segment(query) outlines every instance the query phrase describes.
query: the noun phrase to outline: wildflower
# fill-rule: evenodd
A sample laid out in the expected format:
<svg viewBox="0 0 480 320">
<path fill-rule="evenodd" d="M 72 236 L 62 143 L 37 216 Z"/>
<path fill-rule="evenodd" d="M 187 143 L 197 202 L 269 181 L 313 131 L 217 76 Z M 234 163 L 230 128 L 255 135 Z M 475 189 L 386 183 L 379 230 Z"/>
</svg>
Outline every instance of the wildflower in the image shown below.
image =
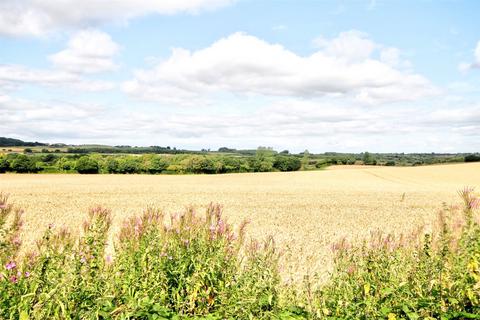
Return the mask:
<svg viewBox="0 0 480 320">
<path fill-rule="evenodd" d="M 218 227 L 217 231 L 219 234 L 223 234 L 224 233 L 226 228 L 225 225 L 224 221 L 223 220 L 219 220 L 218 223 Z"/>
<path fill-rule="evenodd" d="M 12 242 L 15 246 L 17 246 L 21 245 L 21 241 L 19 237 L 15 237 Z"/>
<path fill-rule="evenodd" d="M 16 268 L 16 263 L 13 261 L 11 261 L 5 265 L 5 267 L 7 270 L 11 270 Z"/>
<path fill-rule="evenodd" d="M 31 276 L 31 273 L 27 271 L 27 273 L 26 271 L 24 275 L 27 279 L 28 278 Z"/>
<path fill-rule="evenodd" d="M 80 260 L 81 263 L 84 264 L 86 263 L 86 258 L 82 256 Z"/>
<path fill-rule="evenodd" d="M 347 270 L 347 272 L 350 276 L 351 275 L 355 272 L 356 269 L 355 266 L 352 265 L 351 264 Z"/>
<path fill-rule="evenodd" d="M 471 199 L 469 203 L 469 207 L 473 209 L 477 209 L 480 208 L 480 198 L 475 198 Z"/>
<path fill-rule="evenodd" d="M 108 254 L 105 258 L 105 260 L 107 264 L 111 264 L 112 260 L 112 257 L 109 255 Z"/>
<path fill-rule="evenodd" d="M 18 280 L 17 276 L 11 276 L 10 278 L 10 282 L 15 283 L 19 282 L 18 281 Z"/>
</svg>

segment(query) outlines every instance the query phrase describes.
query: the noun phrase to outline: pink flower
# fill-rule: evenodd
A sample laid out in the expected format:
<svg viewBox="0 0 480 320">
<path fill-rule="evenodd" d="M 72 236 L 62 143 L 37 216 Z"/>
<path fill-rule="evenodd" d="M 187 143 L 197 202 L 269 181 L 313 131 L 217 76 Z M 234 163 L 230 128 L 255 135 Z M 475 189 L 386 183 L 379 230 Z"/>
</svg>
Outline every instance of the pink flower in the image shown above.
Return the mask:
<svg viewBox="0 0 480 320">
<path fill-rule="evenodd" d="M 105 258 L 106 263 L 109 264 L 112 262 L 112 257 L 109 255 L 108 254 Z"/>
<path fill-rule="evenodd" d="M 7 270 L 11 270 L 15 268 L 16 268 L 16 263 L 13 261 L 11 261 L 5 265 L 5 267 Z"/>
<path fill-rule="evenodd" d="M 26 271 L 28 272 L 25 272 L 24 276 L 27 278 L 29 278 L 31 276 L 30 272 Z"/>
<path fill-rule="evenodd" d="M 12 283 L 17 283 L 18 282 L 18 278 L 16 276 L 12 276 L 11 275 L 10 280 Z"/>
<path fill-rule="evenodd" d="M 475 199 L 471 199 L 469 204 L 470 208 L 475 209 L 476 209 L 480 208 L 480 198 L 473 198 Z"/>
<path fill-rule="evenodd" d="M 351 275 L 355 272 L 356 269 L 355 266 L 351 265 L 347 270 L 347 272 L 350 276 Z"/>
<path fill-rule="evenodd" d="M 17 246 L 21 245 L 21 241 L 19 237 L 15 237 L 12 242 L 13 242 L 14 245 Z"/>
<path fill-rule="evenodd" d="M 85 257 L 81 257 L 80 262 L 82 263 L 86 263 L 86 261 Z"/>
</svg>

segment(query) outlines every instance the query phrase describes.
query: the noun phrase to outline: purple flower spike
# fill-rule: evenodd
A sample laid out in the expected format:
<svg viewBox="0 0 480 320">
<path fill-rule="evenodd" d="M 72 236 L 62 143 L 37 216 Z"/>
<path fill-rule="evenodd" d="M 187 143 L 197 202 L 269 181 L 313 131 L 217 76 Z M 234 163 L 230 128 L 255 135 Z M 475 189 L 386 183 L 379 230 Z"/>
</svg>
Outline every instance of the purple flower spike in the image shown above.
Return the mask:
<svg viewBox="0 0 480 320">
<path fill-rule="evenodd" d="M 13 261 L 11 261 L 5 265 L 5 267 L 7 270 L 11 270 L 16 268 L 16 263 Z"/>
</svg>

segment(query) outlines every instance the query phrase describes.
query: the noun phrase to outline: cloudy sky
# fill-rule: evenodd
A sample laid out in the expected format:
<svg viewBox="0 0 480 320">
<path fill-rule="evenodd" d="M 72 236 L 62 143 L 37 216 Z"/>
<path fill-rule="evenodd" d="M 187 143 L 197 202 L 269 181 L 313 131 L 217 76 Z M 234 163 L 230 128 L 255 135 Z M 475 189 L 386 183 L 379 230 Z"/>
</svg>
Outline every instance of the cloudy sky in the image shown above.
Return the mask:
<svg viewBox="0 0 480 320">
<path fill-rule="evenodd" d="M 279 150 L 322 152 L 328 151 L 415 152 L 471 152 L 480 150 L 480 1 L 407 1 L 225 0 L 0 0 L 0 136 L 49 142 L 157 145 L 196 149 L 221 147 L 250 148 L 269 146 Z"/>
</svg>

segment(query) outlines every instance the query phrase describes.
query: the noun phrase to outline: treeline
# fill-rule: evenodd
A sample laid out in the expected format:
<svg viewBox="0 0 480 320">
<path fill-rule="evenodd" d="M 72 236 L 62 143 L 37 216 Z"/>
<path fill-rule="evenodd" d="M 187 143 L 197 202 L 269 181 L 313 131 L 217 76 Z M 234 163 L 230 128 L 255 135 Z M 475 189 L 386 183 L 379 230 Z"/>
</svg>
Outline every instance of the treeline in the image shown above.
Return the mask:
<svg viewBox="0 0 480 320">
<path fill-rule="evenodd" d="M 2 137 L 0 137 L 0 147 L 4 147 L 21 146 L 45 146 L 48 144 L 37 142 L 28 142 L 17 139 Z"/>
<path fill-rule="evenodd" d="M 254 156 L 247 157 L 224 155 L 192 155 L 188 154 L 168 155 L 145 154 L 141 155 L 109 155 L 95 154 L 81 155 L 77 154 L 73 155 L 45 154 L 38 155 L 34 154 L 18 154 L 14 153 L 0 156 L 0 173 L 10 172 L 27 173 L 47 172 L 52 173 L 81 173 L 90 174 L 101 173 L 124 174 L 139 174 L 143 173 L 152 174 L 186 174 L 190 173 L 201 174 L 214 174 L 248 172 L 297 171 L 302 167 L 302 161 L 298 156 L 277 154 L 260 149 Z"/>
<path fill-rule="evenodd" d="M 439 164 L 453 163 L 470 162 L 480 161 L 480 153 L 468 154 L 464 153 L 456 154 L 426 153 L 373 153 L 365 152 L 357 154 L 353 153 L 345 153 L 328 152 L 321 154 L 314 154 L 310 155 L 310 163 L 314 165 L 321 166 L 326 164 L 347 165 L 361 164 L 370 165 L 401 166 L 413 166 Z"/>
</svg>

